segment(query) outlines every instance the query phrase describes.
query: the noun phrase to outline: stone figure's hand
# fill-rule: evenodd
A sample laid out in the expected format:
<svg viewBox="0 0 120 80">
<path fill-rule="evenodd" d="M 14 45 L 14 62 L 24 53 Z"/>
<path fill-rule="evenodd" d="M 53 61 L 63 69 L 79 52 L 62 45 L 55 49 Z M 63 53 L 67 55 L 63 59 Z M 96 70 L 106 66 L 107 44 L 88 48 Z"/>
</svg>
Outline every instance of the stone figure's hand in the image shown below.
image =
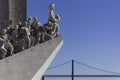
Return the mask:
<svg viewBox="0 0 120 80">
<path fill-rule="evenodd" d="M 57 14 L 55 14 L 55 18 L 57 22 L 60 21 L 60 16 Z"/>
</svg>

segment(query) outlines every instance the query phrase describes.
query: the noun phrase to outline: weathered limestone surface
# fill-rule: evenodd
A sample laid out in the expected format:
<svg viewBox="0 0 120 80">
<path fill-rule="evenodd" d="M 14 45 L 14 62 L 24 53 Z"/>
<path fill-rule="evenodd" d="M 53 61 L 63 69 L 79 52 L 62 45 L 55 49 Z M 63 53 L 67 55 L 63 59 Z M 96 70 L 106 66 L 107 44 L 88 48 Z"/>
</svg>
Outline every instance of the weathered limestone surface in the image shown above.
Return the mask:
<svg viewBox="0 0 120 80">
<path fill-rule="evenodd" d="M 8 23 L 9 17 L 9 9 L 8 0 L 0 0 L 0 23 Z"/>
<path fill-rule="evenodd" d="M 9 19 L 12 20 L 12 24 L 15 25 L 20 21 L 23 22 L 25 21 L 27 13 L 27 0 L 9 0 Z"/>
<path fill-rule="evenodd" d="M 61 36 L 58 37 L 52 40 L 47 41 L 44 43 L 40 44 L 36 46 L 21 52 L 10 57 L 4 59 L 0 61 L 0 80 L 40 80 L 42 76 L 54 58 L 59 50 L 63 44 L 63 41 Z"/>
<path fill-rule="evenodd" d="M 19 21 L 24 22 L 26 18 L 27 12 L 27 0 L 0 0 L 0 23 L 3 22 L 1 23 L 9 24 L 9 20 L 12 20 L 12 25 L 18 24 L 16 23 Z"/>
</svg>

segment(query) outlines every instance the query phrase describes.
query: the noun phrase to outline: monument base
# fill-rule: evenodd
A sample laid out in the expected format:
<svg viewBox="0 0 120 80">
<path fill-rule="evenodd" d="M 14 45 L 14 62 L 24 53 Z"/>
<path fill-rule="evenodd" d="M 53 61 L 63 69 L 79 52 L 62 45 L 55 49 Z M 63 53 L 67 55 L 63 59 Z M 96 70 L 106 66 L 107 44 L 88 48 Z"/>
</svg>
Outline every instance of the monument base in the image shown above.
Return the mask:
<svg viewBox="0 0 120 80">
<path fill-rule="evenodd" d="M 54 58 L 59 50 L 63 44 L 63 41 L 61 36 L 60 36 L 56 38 L 45 42 L 38 45 L 36 45 L 36 46 L 26 50 L 14 55 L 4 59 L 0 61 L 0 80 L 40 80 L 42 76 Z"/>
</svg>

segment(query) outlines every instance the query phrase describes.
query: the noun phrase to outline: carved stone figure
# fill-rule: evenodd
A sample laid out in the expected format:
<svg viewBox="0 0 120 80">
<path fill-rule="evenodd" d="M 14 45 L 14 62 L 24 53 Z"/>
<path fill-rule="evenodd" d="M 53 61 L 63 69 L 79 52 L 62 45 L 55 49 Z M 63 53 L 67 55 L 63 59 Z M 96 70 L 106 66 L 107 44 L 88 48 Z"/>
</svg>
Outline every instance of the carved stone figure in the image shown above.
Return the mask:
<svg viewBox="0 0 120 80">
<path fill-rule="evenodd" d="M 57 22 L 60 21 L 60 18 L 58 14 L 55 14 L 53 10 L 54 10 L 54 8 L 55 4 L 51 4 L 49 7 L 49 16 L 48 21 L 51 25 L 50 24 L 51 28 L 51 32 L 52 30 L 51 34 L 54 38 L 58 36 L 59 34 L 58 30 L 58 26 Z"/>
<path fill-rule="evenodd" d="M 31 47 L 30 46 L 31 41 L 29 35 L 30 37 L 30 31 L 27 26 L 27 23 L 25 21 L 24 27 L 21 28 L 20 33 L 22 39 L 25 40 L 25 41 L 27 45 L 26 49 L 27 48 Z"/>
<path fill-rule="evenodd" d="M 51 4 L 49 7 L 49 15 L 48 22 L 55 23 L 59 21 L 60 21 L 60 19 L 59 15 L 54 13 L 54 10 L 55 4 Z"/>
<path fill-rule="evenodd" d="M 31 29 L 33 30 L 38 28 L 37 23 L 40 23 L 37 18 L 38 17 L 34 17 L 34 19 L 31 25 Z"/>
<path fill-rule="evenodd" d="M 61 20 L 60 19 L 59 15 L 54 13 L 54 8 L 55 4 L 51 4 L 49 7 L 49 12 L 48 23 L 44 24 L 43 27 L 43 32 L 45 40 L 53 39 L 54 38 L 58 36 L 59 34 L 58 26 L 57 22 Z"/>
<path fill-rule="evenodd" d="M 37 17 L 34 17 L 34 19 L 31 25 L 31 34 L 34 38 L 35 36 L 36 42 L 35 40 L 35 44 L 38 44 L 40 41 L 41 31 L 40 30 L 41 24 L 38 20 Z"/>
<path fill-rule="evenodd" d="M 0 59 L 6 58 L 5 57 L 7 54 L 7 50 L 6 50 L 4 45 L 4 41 L 1 37 L 0 40 Z"/>
<path fill-rule="evenodd" d="M 0 49 L 5 49 L 2 51 L 4 51 L 8 54 L 5 55 L 6 57 L 12 55 L 13 53 L 13 49 L 14 51 L 13 45 L 9 42 L 8 37 L 6 33 L 6 29 L 2 29 L 0 32 L 1 32 L 0 35 L 1 42 L 0 40 L 1 43 L 0 44 L 2 43 L 1 48 L 2 46 L 5 47 Z"/>
<path fill-rule="evenodd" d="M 54 22 L 52 29 L 52 34 L 55 39 L 59 34 L 59 29 L 57 28 L 59 28 L 57 24 L 55 23 Z"/>
<path fill-rule="evenodd" d="M 20 31 L 23 26 L 22 22 L 19 21 L 18 24 L 18 30 L 19 36 L 21 36 L 20 33 Z"/>
<path fill-rule="evenodd" d="M 14 53 L 20 52 L 22 49 L 22 47 L 21 49 L 22 45 L 21 40 L 19 36 L 20 36 L 18 30 L 18 25 L 17 25 L 13 28 L 15 29 L 12 29 L 9 35 L 9 39 L 14 48 Z"/>
<path fill-rule="evenodd" d="M 34 36 L 36 40 L 35 44 L 36 44 L 40 43 L 41 37 L 41 26 L 39 22 L 35 25 L 38 27 L 34 30 Z"/>
<path fill-rule="evenodd" d="M 0 28 L 0 38 L 7 40 L 5 39 L 7 39 L 6 34 L 6 29 L 4 29 Z"/>
<path fill-rule="evenodd" d="M 6 40 L 4 44 L 6 51 L 7 49 L 7 53 L 6 57 L 11 56 L 13 54 L 14 48 L 12 44 L 7 40 L 7 42 Z"/>
<path fill-rule="evenodd" d="M 28 29 L 31 30 L 31 29 L 32 17 L 28 17 L 27 20 L 26 19 Z"/>
<path fill-rule="evenodd" d="M 13 40 L 13 42 L 18 41 L 19 37 L 18 29 L 18 25 L 17 24 L 11 33 L 11 36 Z"/>
<path fill-rule="evenodd" d="M 28 21 L 31 25 L 32 21 L 32 17 L 31 16 L 27 18 L 27 23 Z"/>
<path fill-rule="evenodd" d="M 30 35 L 30 31 L 28 25 L 27 27 L 27 22 L 25 22 L 23 28 L 22 26 L 21 31 L 25 31 L 20 33 L 23 35 L 21 36 L 29 36 Z"/>
<path fill-rule="evenodd" d="M 54 38 L 52 35 L 52 30 L 51 23 L 47 23 L 43 25 L 43 29 L 44 39 L 46 41 Z"/>
<path fill-rule="evenodd" d="M 26 23 L 27 21 L 30 26 L 32 22 L 32 17 L 31 16 L 27 18 Z"/>
</svg>

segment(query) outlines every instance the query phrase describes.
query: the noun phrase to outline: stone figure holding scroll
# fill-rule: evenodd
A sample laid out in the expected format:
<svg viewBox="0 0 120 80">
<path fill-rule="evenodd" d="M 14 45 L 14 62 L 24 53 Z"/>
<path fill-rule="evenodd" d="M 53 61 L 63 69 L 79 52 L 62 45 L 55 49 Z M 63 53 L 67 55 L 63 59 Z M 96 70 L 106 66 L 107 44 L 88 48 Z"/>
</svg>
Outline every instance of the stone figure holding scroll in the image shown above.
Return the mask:
<svg viewBox="0 0 120 80">
<path fill-rule="evenodd" d="M 54 8 L 55 4 L 51 4 L 49 7 L 49 12 L 48 23 L 47 23 L 43 25 L 43 29 L 45 40 L 53 39 L 54 38 L 58 36 L 59 34 L 58 26 L 57 22 L 61 20 L 60 19 L 59 15 L 54 13 Z"/>
<path fill-rule="evenodd" d="M 49 7 L 49 15 L 48 22 L 52 23 L 52 24 L 57 22 L 61 20 L 60 19 L 59 15 L 54 13 L 54 10 L 55 4 L 51 4 Z"/>
</svg>

